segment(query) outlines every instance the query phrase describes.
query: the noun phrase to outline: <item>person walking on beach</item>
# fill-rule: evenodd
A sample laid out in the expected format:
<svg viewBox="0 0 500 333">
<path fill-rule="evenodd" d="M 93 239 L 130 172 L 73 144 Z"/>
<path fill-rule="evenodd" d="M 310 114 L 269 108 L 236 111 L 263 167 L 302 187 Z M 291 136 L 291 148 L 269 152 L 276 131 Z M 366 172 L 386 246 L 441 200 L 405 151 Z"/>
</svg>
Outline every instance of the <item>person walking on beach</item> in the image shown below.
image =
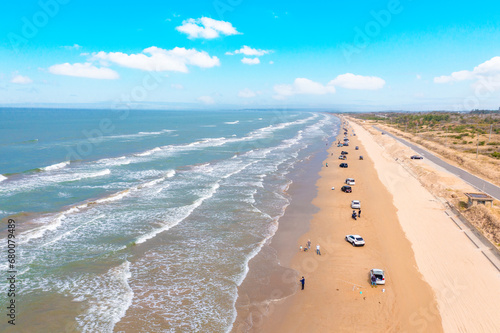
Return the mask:
<svg viewBox="0 0 500 333">
<path fill-rule="evenodd" d="M 319 243 L 316 247 L 316 251 L 317 255 L 321 255 L 320 250 L 320 246 Z"/>
<path fill-rule="evenodd" d="M 311 245 L 311 243 L 310 238 L 307 242 L 307 248 L 310 249 Z"/>
<path fill-rule="evenodd" d="M 301 245 L 299 248 L 300 253 L 301 252 L 303 251 L 303 247 Z"/>
<path fill-rule="evenodd" d="M 326 167 L 328 167 L 328 163 L 326 163 Z"/>
<path fill-rule="evenodd" d="M 305 279 L 303 275 L 300 281 L 301 285 L 301 290 L 304 290 L 305 283 Z"/>
<path fill-rule="evenodd" d="M 359 217 L 361 217 L 361 209 L 359 209 L 358 216 Z"/>
<path fill-rule="evenodd" d="M 375 275 L 372 275 L 371 278 L 371 285 L 373 289 L 374 285 L 376 288 L 376 279 L 377 279 Z"/>
</svg>

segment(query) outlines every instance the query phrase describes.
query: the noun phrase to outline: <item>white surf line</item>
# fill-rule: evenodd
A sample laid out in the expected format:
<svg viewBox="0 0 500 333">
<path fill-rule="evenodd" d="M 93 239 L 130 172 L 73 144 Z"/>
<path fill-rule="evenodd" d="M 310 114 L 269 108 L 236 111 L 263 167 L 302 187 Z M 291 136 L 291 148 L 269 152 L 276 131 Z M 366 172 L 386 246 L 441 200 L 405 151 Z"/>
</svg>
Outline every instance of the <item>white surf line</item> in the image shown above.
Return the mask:
<svg viewBox="0 0 500 333">
<path fill-rule="evenodd" d="M 97 217 L 85 223 L 84 223 L 77 227 L 57 237 L 53 240 L 42 245 L 41 246 L 41 247 L 45 247 L 58 241 L 74 232 L 79 229 L 87 225 L 92 223 L 97 220 L 102 218 L 105 217 L 105 214 L 102 214 Z"/>
</svg>

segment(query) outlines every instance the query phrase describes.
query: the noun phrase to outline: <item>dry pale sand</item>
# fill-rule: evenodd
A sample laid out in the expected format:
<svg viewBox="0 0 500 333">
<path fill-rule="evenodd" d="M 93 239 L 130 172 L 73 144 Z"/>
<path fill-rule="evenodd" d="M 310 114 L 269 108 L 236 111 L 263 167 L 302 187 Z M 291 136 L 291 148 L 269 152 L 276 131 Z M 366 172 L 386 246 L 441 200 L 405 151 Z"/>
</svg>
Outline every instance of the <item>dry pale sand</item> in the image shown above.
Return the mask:
<svg viewBox="0 0 500 333">
<path fill-rule="evenodd" d="M 374 141 L 372 136 L 351 122 L 357 134 L 372 157 L 380 179 L 394 197 L 394 204 L 398 210 L 397 215 L 407 238 L 411 242 L 418 268 L 432 288 L 436 296 L 445 332 L 500 332 L 500 274 L 483 255 L 456 226 L 444 212 L 446 208 L 399 164 L 379 145 Z M 422 332 L 430 331 L 424 327 L 427 323 L 425 312 L 433 313 L 424 307 L 417 309 L 419 314 L 418 322 Z M 386 136 L 383 140 L 395 141 Z M 463 182 L 457 178 L 455 182 Z"/>
<path fill-rule="evenodd" d="M 337 158 L 342 148 L 332 147 L 328 151 L 334 154 L 327 159 L 329 166 L 322 169 L 317 183 L 318 195 L 313 202 L 321 210 L 313 216 L 310 231 L 301 237 L 297 246 L 297 252 L 292 261 L 292 267 L 306 277 L 306 288 L 285 300 L 282 304 L 274 305 L 270 314 L 258 331 L 276 332 L 442 332 L 441 317 L 433 290 L 419 272 L 410 241 L 406 237 L 402 227 L 389 189 L 393 190 L 394 184 L 384 186 L 387 174 L 383 169 L 392 167 L 391 161 L 382 159 L 379 148 L 374 147 L 366 133 L 362 137 L 368 149 L 361 145 L 360 136 L 350 137 L 351 145 L 347 147 L 349 168 L 343 169 L 338 166 L 341 161 Z M 372 267 L 386 270 L 386 285 L 371 289 L 369 281 L 369 271 Z M 418 209 L 411 219 L 418 222 L 420 211 L 415 205 L 421 193 L 405 186 L 408 193 L 404 200 L 405 206 Z M 364 247 L 354 248 L 344 240 L 345 235 L 353 233 L 362 235 L 368 244 Z M 361 200 L 362 216 L 356 221 L 352 220 L 350 202 L 354 199 Z M 356 178 L 356 183 L 351 194 L 341 193 L 340 188 L 347 177 Z M 309 238 L 312 242 L 312 249 L 308 252 L 298 252 L 299 245 L 305 245 Z M 315 254 L 316 243 L 321 245 L 321 256 Z M 371 157 L 377 162 L 376 167 L 383 175 L 379 178 Z M 363 162 L 358 159 L 358 155 L 365 155 Z M 429 209 L 425 201 L 420 208 Z M 355 145 L 361 146 L 359 152 L 354 149 Z M 421 187 L 417 182 L 413 187 Z M 399 191 L 394 191 L 395 195 L 400 195 Z"/>
</svg>

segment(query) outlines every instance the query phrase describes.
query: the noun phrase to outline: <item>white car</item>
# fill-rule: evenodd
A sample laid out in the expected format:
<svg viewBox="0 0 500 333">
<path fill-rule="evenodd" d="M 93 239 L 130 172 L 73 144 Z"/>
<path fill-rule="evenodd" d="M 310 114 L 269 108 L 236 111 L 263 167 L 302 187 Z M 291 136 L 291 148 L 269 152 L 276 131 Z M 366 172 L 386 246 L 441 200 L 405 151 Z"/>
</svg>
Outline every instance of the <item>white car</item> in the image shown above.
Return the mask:
<svg viewBox="0 0 500 333">
<path fill-rule="evenodd" d="M 355 180 L 352 178 L 347 178 L 345 181 L 346 184 L 349 185 L 355 185 Z"/>
<path fill-rule="evenodd" d="M 360 209 L 360 201 L 358 200 L 352 200 L 351 204 L 351 208 L 354 209 Z"/>
<path fill-rule="evenodd" d="M 385 274 L 383 270 L 379 269 L 371 269 L 370 272 L 370 282 L 373 275 L 375 275 L 376 279 L 376 284 L 383 285 L 385 285 Z"/>
<path fill-rule="evenodd" d="M 345 238 L 346 241 L 350 243 L 354 246 L 364 246 L 365 244 L 365 242 L 363 238 L 359 235 L 346 235 Z"/>
</svg>

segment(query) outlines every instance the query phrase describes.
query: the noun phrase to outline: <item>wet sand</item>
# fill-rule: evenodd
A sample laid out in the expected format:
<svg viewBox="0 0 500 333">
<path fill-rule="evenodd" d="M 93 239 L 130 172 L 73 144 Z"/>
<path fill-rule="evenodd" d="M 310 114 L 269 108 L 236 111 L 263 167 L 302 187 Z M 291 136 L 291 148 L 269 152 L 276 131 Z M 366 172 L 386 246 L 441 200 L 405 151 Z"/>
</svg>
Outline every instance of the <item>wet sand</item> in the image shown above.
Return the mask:
<svg viewBox="0 0 500 333">
<path fill-rule="evenodd" d="M 297 284 L 298 272 L 290 268 L 290 263 L 297 250 L 296 240 L 309 230 L 310 222 L 313 216 L 320 209 L 311 203 L 318 193 L 316 183 L 320 177 L 318 173 L 327 153 L 318 153 L 309 160 L 305 162 L 293 177 L 293 182 L 287 190 L 287 194 L 291 197 L 291 201 L 284 214 L 279 220 L 278 230 L 272 238 L 265 244 L 261 250 L 249 263 L 249 271 L 244 281 L 238 289 L 238 298 L 236 302 L 237 317 L 233 325 L 232 332 L 261 332 L 264 321 L 275 312 L 275 305 L 294 294 L 297 290 Z"/>
<path fill-rule="evenodd" d="M 301 290 L 281 302 L 271 304 L 267 315 L 259 327 L 251 331 L 278 332 L 333 332 L 356 331 L 385 332 L 415 332 L 421 330 L 428 332 L 442 332 L 441 317 L 433 290 L 418 270 L 412 247 L 399 222 L 392 195 L 380 180 L 370 155 L 375 152 L 367 152 L 357 136 L 350 136 L 351 143 L 349 147 L 339 148 L 335 145 L 329 149 L 328 167 L 323 167 L 317 182 L 318 194 L 312 203 L 320 209 L 313 217 L 309 231 L 300 237 L 296 245 L 296 251 L 290 266 L 306 278 L 305 290 Z M 373 268 L 386 270 L 386 285 L 371 289 L 368 271 Z M 344 240 L 345 234 L 359 234 L 365 238 L 367 246 L 355 248 Z M 361 201 L 362 215 L 357 221 L 352 220 L 350 202 L 355 199 Z M 347 177 L 357 180 L 352 193 L 342 193 L 340 189 Z M 339 168 L 340 161 L 338 157 L 342 149 L 348 151 L 348 168 Z M 305 245 L 309 238 L 312 243 L 311 251 L 298 253 L 298 248 Z M 321 255 L 317 255 L 314 250 L 318 243 L 321 247 Z M 359 155 L 364 155 L 364 160 L 358 160 Z M 354 146 L 360 146 L 359 152 L 355 150 Z M 298 278 L 295 282 L 298 288 Z"/>
</svg>

